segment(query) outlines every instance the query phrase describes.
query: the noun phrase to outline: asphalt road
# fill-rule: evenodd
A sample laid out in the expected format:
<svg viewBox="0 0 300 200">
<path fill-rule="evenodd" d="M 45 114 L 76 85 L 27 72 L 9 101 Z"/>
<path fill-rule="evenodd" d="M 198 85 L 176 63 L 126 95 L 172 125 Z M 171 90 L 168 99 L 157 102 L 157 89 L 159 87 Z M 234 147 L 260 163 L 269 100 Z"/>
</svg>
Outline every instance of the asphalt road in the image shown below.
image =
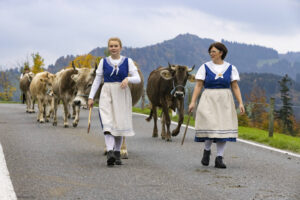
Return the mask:
<svg viewBox="0 0 300 200">
<path fill-rule="evenodd" d="M 225 161 L 227 169 L 214 169 L 214 160 L 216 152 L 214 144 L 213 146 L 210 166 L 206 167 L 202 166 L 200 162 L 203 150 L 203 144 L 193 142 L 194 130 L 188 130 L 184 146 L 180 145 L 184 129 L 181 129 L 181 133 L 170 142 L 166 142 L 158 138 L 151 138 L 153 122 L 147 123 L 144 116 L 138 115 L 133 115 L 133 119 L 136 136 L 127 138 L 127 142 L 129 154 L 129 159 L 123 161 L 124 165 L 111 168 L 106 167 L 106 157 L 102 155 L 104 147 L 104 139 L 100 129 L 97 108 L 93 110 L 90 134 L 87 134 L 87 124 L 88 110 L 81 110 L 78 128 L 63 128 L 62 111 L 59 107 L 58 127 L 53 127 L 51 123 L 40 124 L 36 122 L 36 114 L 25 114 L 25 105 L 15 104 L 0 104 L 0 138 L 8 168 L 16 195 L 20 200 L 37 199 L 95 200 L 102 199 L 110 200 L 119 199 L 156 200 L 163 199 L 178 200 L 185 199 L 218 200 L 223 199 L 238 200 L 243 199 L 256 200 L 260 199 L 267 200 L 300 200 L 300 159 L 295 157 L 253 146 L 240 142 L 228 144 L 225 151 Z"/>
</svg>

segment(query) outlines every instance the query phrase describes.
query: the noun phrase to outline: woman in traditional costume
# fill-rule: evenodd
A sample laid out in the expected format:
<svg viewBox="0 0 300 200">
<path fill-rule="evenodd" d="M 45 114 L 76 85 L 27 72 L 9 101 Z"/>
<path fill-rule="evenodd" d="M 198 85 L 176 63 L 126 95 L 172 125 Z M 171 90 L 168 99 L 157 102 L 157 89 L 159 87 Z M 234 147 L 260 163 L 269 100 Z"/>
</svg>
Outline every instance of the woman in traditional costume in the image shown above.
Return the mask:
<svg viewBox="0 0 300 200">
<path fill-rule="evenodd" d="M 236 138 L 238 137 L 238 124 L 237 115 L 233 98 L 230 88 L 231 88 L 239 104 L 239 110 L 242 115 L 245 111 L 240 90 L 237 81 L 240 80 L 239 74 L 236 67 L 225 61 L 224 60 L 228 51 L 225 45 L 219 42 L 216 42 L 211 44 L 208 50 L 211 59 L 212 60 L 201 65 L 195 77 L 196 83 L 189 109 L 190 112 L 194 110 L 198 97 L 201 92 L 203 86 L 204 86 L 204 90 L 202 94 L 196 111 L 195 128 L 196 133 L 195 136 L 195 142 L 204 142 L 205 146 L 203 156 L 201 162 L 204 166 L 208 166 L 209 164 L 212 142 L 216 143 L 217 149 L 217 155 L 215 161 L 215 168 L 227 168 L 223 161 L 224 150 L 227 141 L 236 142 Z"/>
<path fill-rule="evenodd" d="M 101 60 L 96 71 L 96 76 L 91 89 L 88 102 L 89 107 L 93 107 L 94 97 L 101 83 L 102 79 L 105 81 L 101 91 L 99 102 L 99 116 L 101 125 L 105 138 L 105 142 L 107 150 L 107 166 L 121 165 L 120 152 L 123 136 L 131 136 L 135 135 L 132 124 L 132 101 L 131 92 L 128 86 L 128 83 L 136 84 L 140 83 L 141 80 L 139 76 L 138 71 L 132 59 L 120 55 L 122 48 L 122 44 L 120 38 L 110 38 L 108 42 L 108 49 L 111 56 L 101 59 Z"/>
</svg>

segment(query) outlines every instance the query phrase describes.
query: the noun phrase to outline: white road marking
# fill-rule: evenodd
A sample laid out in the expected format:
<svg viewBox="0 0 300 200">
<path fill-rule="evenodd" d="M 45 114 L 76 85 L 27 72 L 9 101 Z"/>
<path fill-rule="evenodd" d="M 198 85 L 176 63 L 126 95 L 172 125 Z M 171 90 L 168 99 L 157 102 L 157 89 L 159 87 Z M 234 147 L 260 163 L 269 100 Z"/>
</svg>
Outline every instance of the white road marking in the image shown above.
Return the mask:
<svg viewBox="0 0 300 200">
<path fill-rule="evenodd" d="M 17 200 L 16 194 L 15 194 L 11 180 L 9 174 L 6 163 L 3 151 L 1 144 L 0 145 L 0 199 L 7 200 Z"/>
<path fill-rule="evenodd" d="M 241 139 L 238 138 L 237 141 L 241 142 L 255 146 L 266 149 L 277 152 L 285 154 L 296 157 L 300 158 L 300 154 L 298 154 L 287 151 L 279 149 L 264 145 L 249 141 Z M 138 113 L 133 113 L 136 115 L 144 116 L 148 117 L 149 116 L 144 114 Z M 173 122 L 170 122 L 174 125 L 176 125 L 179 123 L 171 121 Z M 190 127 L 187 128 L 194 130 L 196 130 L 194 129 L 196 128 L 188 126 Z M 186 125 L 182 124 L 182 127 L 186 127 Z M 157 119 L 160 120 L 160 118 Z"/>
</svg>

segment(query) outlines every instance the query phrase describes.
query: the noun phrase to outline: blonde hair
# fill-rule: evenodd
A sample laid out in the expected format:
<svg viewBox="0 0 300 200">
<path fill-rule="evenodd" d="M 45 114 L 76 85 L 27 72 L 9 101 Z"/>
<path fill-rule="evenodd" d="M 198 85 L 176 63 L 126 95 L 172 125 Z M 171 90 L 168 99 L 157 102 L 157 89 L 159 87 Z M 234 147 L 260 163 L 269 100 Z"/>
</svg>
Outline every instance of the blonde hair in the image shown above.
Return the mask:
<svg viewBox="0 0 300 200">
<path fill-rule="evenodd" d="M 109 46 L 110 41 L 117 41 L 122 49 L 122 44 L 121 40 L 117 37 L 113 37 L 109 39 L 108 42 L 108 46 Z"/>
</svg>

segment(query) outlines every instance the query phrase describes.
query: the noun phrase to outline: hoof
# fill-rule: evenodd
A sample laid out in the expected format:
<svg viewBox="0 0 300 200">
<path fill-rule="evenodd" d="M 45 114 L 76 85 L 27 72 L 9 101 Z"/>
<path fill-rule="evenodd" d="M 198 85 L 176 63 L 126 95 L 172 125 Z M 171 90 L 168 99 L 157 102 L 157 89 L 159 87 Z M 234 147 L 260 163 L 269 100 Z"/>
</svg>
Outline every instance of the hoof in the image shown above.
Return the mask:
<svg viewBox="0 0 300 200">
<path fill-rule="evenodd" d="M 49 119 L 44 120 L 47 122 L 49 122 Z"/>
<path fill-rule="evenodd" d="M 121 158 L 124 159 L 128 159 L 128 152 L 127 151 L 125 152 L 121 150 Z"/>
<path fill-rule="evenodd" d="M 72 116 L 72 119 L 75 119 L 75 116 Z"/>
<path fill-rule="evenodd" d="M 154 138 L 158 137 L 158 134 L 153 134 L 152 137 L 154 137 Z"/>
<path fill-rule="evenodd" d="M 73 123 L 73 127 L 77 127 L 78 124 L 77 123 Z"/>
<path fill-rule="evenodd" d="M 173 137 L 177 136 L 179 133 L 179 131 L 173 131 L 172 134 Z"/>
<path fill-rule="evenodd" d="M 173 139 L 169 138 L 164 139 L 167 141 L 165 142 L 172 142 L 172 140 Z"/>
<path fill-rule="evenodd" d="M 53 126 L 57 126 L 57 122 L 53 122 Z"/>
<path fill-rule="evenodd" d="M 70 125 L 66 124 L 65 123 L 64 128 L 68 128 L 69 126 Z"/>
<path fill-rule="evenodd" d="M 40 123 L 44 123 L 44 120 L 39 120 Z"/>
</svg>

